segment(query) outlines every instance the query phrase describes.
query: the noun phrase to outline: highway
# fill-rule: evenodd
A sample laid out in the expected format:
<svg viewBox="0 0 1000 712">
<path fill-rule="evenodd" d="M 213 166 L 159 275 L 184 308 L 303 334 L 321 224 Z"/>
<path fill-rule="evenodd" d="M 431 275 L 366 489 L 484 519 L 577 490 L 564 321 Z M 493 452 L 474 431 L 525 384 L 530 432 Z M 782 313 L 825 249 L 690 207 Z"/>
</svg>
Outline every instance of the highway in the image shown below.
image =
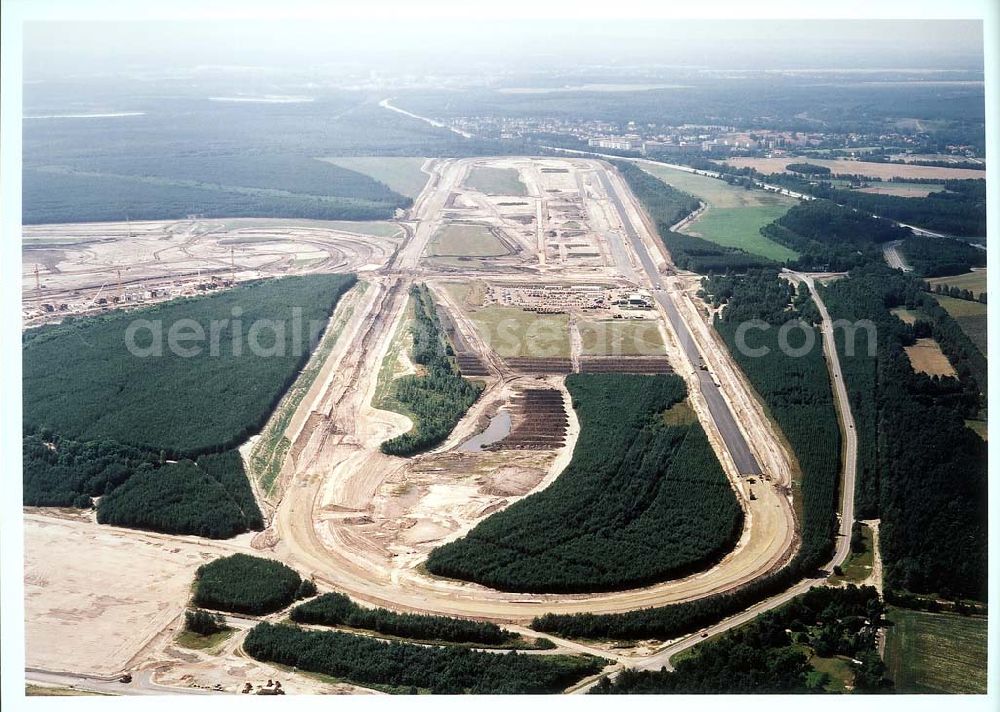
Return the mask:
<svg viewBox="0 0 1000 712">
<path fill-rule="evenodd" d="M 661 275 L 627 212 L 619 194 L 608 178 L 606 172 L 601 172 L 600 177 L 604 188 L 616 210 L 634 251 L 654 288 L 654 297 L 666 314 L 681 347 L 697 373 L 701 390 L 712 416 L 740 474 L 749 475 L 761 475 L 762 471 L 718 386 L 709 373 L 701 368 L 704 364 L 702 356 L 685 322 L 674 303 L 664 290 Z"/>
<path fill-rule="evenodd" d="M 854 498 L 857 464 L 857 433 L 835 344 L 832 319 L 816 288 L 812 276 L 785 270 L 785 274 L 789 279 L 806 283 L 822 317 L 821 331 L 828 368 L 843 441 L 842 452 L 840 492 L 841 498 L 839 521 L 834 553 L 827 567 L 830 572 L 845 562 L 850 552 L 851 531 L 854 519 Z M 826 575 L 802 580 L 779 594 L 764 600 L 697 633 L 683 638 L 638 661 L 628 663 L 632 669 L 649 670 L 672 669 L 670 661 L 676 654 L 693 647 L 708 637 L 712 637 L 749 622 L 762 613 L 780 606 L 814 586 L 826 584 Z M 574 689 L 573 693 L 585 693 L 599 682 L 600 677 Z M 613 679 L 619 675 L 622 668 L 617 668 L 605 677 Z"/>
</svg>

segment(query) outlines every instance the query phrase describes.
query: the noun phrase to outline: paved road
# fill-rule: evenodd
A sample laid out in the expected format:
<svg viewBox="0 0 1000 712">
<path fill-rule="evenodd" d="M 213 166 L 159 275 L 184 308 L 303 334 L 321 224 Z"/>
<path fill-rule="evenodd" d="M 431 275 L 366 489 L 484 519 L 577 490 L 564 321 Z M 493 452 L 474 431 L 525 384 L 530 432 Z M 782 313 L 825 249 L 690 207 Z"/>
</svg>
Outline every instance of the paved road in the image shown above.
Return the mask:
<svg viewBox="0 0 1000 712">
<path fill-rule="evenodd" d="M 851 529 L 854 519 L 854 497 L 857 463 L 857 433 L 835 344 L 831 317 L 815 286 L 813 276 L 784 270 L 791 279 L 805 283 L 809 289 L 822 317 L 821 332 L 843 440 L 840 517 L 834 553 L 828 565 L 828 571 L 843 564 L 850 552 Z M 670 658 L 698 644 L 705 638 L 713 636 L 747 623 L 760 614 L 777 607 L 815 586 L 825 584 L 827 575 L 802 580 L 788 589 L 695 634 L 685 637 L 647 657 L 628 665 L 633 669 L 648 670 L 671 669 Z M 598 683 L 598 679 L 572 691 L 578 693 L 586 692 Z M 606 677 L 613 679 L 622 671 L 620 667 Z"/>
<path fill-rule="evenodd" d="M 912 271 L 912 267 L 908 265 L 899 249 L 903 240 L 898 240 L 887 243 L 883 245 L 883 254 L 886 261 L 889 266 L 895 269 L 899 269 L 905 272 Z"/>
<path fill-rule="evenodd" d="M 697 371 L 701 390 L 713 418 L 740 474 L 749 475 L 762 475 L 762 469 L 750 449 L 728 405 L 722 395 L 720 388 L 709 373 L 700 369 L 704 362 L 692 335 L 674 303 L 664 291 L 661 275 L 626 210 L 620 195 L 611 183 L 606 173 L 602 171 L 600 177 L 604 188 L 616 209 L 634 251 L 654 288 L 654 297 L 665 312 L 681 347 L 691 364 Z"/>
</svg>

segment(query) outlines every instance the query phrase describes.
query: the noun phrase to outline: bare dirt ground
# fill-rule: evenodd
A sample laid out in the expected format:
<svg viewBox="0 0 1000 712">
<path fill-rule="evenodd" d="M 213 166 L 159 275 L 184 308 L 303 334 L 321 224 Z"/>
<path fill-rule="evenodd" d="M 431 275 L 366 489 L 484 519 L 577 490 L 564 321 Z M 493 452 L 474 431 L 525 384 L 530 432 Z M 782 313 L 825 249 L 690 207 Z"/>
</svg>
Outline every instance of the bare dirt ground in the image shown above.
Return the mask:
<svg viewBox="0 0 1000 712">
<path fill-rule="evenodd" d="M 932 376 L 957 376 L 956 371 L 946 356 L 942 351 L 940 345 L 932 338 L 919 338 L 912 346 L 908 346 L 904 349 L 915 371 L 922 372 Z"/>
</svg>

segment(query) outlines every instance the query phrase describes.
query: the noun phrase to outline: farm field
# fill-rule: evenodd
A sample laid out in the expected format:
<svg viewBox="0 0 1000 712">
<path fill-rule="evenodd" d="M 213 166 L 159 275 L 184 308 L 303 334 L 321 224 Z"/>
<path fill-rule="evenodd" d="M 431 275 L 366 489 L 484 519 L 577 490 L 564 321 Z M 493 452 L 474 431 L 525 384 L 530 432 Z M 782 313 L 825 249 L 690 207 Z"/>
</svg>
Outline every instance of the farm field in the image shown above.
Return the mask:
<svg viewBox="0 0 1000 712">
<path fill-rule="evenodd" d="M 708 206 L 699 218 L 682 228 L 681 232 L 701 237 L 714 243 L 730 247 L 736 247 L 767 258 L 781 261 L 797 257 L 797 252 L 766 238 L 760 234 L 760 228 L 772 222 L 783 214 L 798 201 L 771 193 L 732 186 L 721 180 L 650 163 L 640 163 L 639 167 L 674 187 L 697 197 Z"/>
<path fill-rule="evenodd" d="M 931 278 L 926 281 L 933 285 L 941 284 L 950 287 L 956 287 L 969 290 L 977 295 L 988 291 L 987 284 L 987 271 L 984 267 L 983 269 L 976 269 L 964 274 L 942 277 Z"/>
<path fill-rule="evenodd" d="M 887 195 L 891 195 L 903 197 L 925 197 L 933 192 L 939 192 L 944 190 L 944 184 L 934 184 L 895 182 L 886 181 L 864 188 L 856 189 L 860 192 Z"/>
<path fill-rule="evenodd" d="M 440 257 L 494 257 L 508 254 L 509 250 L 493 234 L 487 226 L 475 224 L 450 223 L 440 228 L 432 237 L 426 252 L 427 256 Z"/>
<path fill-rule="evenodd" d="M 589 320 L 579 322 L 578 327 L 582 341 L 582 354 L 588 356 L 630 356 L 665 355 L 665 347 L 656 321 Z"/>
<path fill-rule="evenodd" d="M 809 162 L 829 168 L 833 174 L 846 174 L 870 176 L 886 180 L 890 178 L 937 179 L 943 180 L 956 179 L 980 179 L 985 177 L 985 172 L 973 169 L 947 168 L 906 164 L 879 163 L 841 159 L 817 159 L 809 158 Z M 803 160 L 793 156 L 778 158 L 751 158 L 739 157 L 726 159 L 726 163 L 737 168 L 750 167 L 764 174 L 787 172 L 786 166 Z"/>
<path fill-rule="evenodd" d="M 940 345 L 933 338 L 919 338 L 914 345 L 903 347 L 910 360 L 912 366 L 915 371 L 925 373 L 931 376 L 956 376 L 956 371 L 942 351 Z"/>
<path fill-rule="evenodd" d="M 391 190 L 410 198 L 416 198 L 427 182 L 428 175 L 421 170 L 421 166 L 428 159 L 421 157 L 365 156 L 325 157 L 321 160 L 368 176 L 388 186 Z"/>
<path fill-rule="evenodd" d="M 501 357 L 560 358 L 568 358 L 571 354 L 569 331 L 569 317 L 565 314 L 541 315 L 518 308 L 493 305 L 471 312 L 470 316 L 487 342 Z"/>
<path fill-rule="evenodd" d="M 889 678 L 893 680 L 898 693 L 939 693 L 984 694 L 987 687 L 986 669 L 987 661 L 987 622 L 985 618 L 899 609 L 890 611 L 887 617 L 893 624 L 887 631 L 885 658 Z"/>
<path fill-rule="evenodd" d="M 474 166 L 470 171 L 464 182 L 465 186 L 477 190 L 488 195 L 500 195 L 527 196 L 527 188 L 521 180 L 517 170 L 512 168 L 497 168 L 482 166 Z"/>
<path fill-rule="evenodd" d="M 939 304 L 957 321 L 962 329 L 980 350 L 983 354 L 987 354 L 987 305 L 985 304 L 938 295 L 933 295 Z"/>
</svg>

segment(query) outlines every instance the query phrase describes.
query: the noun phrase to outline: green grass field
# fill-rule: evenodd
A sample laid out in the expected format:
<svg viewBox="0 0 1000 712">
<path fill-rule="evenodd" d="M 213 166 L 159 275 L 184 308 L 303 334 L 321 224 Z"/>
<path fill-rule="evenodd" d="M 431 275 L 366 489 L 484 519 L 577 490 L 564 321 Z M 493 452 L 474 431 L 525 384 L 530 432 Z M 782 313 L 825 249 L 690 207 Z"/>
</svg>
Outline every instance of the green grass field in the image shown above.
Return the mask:
<svg viewBox="0 0 1000 712">
<path fill-rule="evenodd" d="M 926 280 L 933 285 L 941 284 L 962 289 L 968 289 L 977 295 L 983 292 L 987 292 L 987 269 L 978 269 L 964 274 L 944 277 L 939 277 Z"/>
<path fill-rule="evenodd" d="M 518 170 L 511 168 L 497 168 L 485 166 L 474 166 L 470 171 L 464 182 L 465 186 L 489 195 L 527 196 L 526 186 L 520 180 Z"/>
<path fill-rule="evenodd" d="M 568 358 L 571 354 L 568 320 L 567 314 L 541 315 L 516 308 L 493 305 L 471 312 L 470 316 L 487 342 L 503 357 Z"/>
<path fill-rule="evenodd" d="M 985 618 L 895 609 L 886 616 L 893 624 L 887 632 L 885 659 L 889 677 L 894 681 L 897 693 L 943 693 L 982 694 L 986 692 L 987 636 L 987 622 Z"/>
<path fill-rule="evenodd" d="M 617 320 L 615 321 L 580 321 L 578 327 L 582 341 L 582 354 L 589 356 L 647 356 L 664 355 L 665 349 L 657 321 L 651 320 L 633 321 Z"/>
<path fill-rule="evenodd" d="M 873 544 L 873 538 L 871 528 L 866 525 L 862 525 L 862 535 L 865 547 L 864 551 L 857 553 L 851 552 L 842 567 L 843 575 L 831 577 L 831 581 L 837 583 L 843 582 L 859 584 L 864 581 L 871 575 L 874 555 Z"/>
<path fill-rule="evenodd" d="M 767 192 L 732 186 L 721 180 L 649 163 L 636 164 L 647 172 L 678 189 L 698 197 L 708 206 L 699 219 L 685 227 L 682 232 L 698 236 L 720 245 L 739 248 L 767 258 L 782 261 L 798 257 L 796 252 L 760 235 L 760 228 L 781 217 L 797 200 Z"/>
<path fill-rule="evenodd" d="M 429 175 L 420 170 L 426 159 L 422 157 L 402 157 L 361 156 L 357 157 L 337 157 L 323 158 L 322 160 L 350 170 L 365 174 L 383 183 L 396 192 L 411 198 L 416 198 L 426 184 Z"/>
<path fill-rule="evenodd" d="M 981 303 L 935 295 L 935 300 L 957 321 L 961 328 L 969 337 L 985 356 L 987 352 L 987 305 Z"/>
<path fill-rule="evenodd" d="M 176 637 L 175 642 L 182 647 L 195 650 L 209 650 L 218 646 L 231 637 L 237 631 L 231 627 L 210 635 L 203 635 L 190 631 L 184 631 Z"/>
<path fill-rule="evenodd" d="M 425 255 L 435 257 L 489 257 L 507 255 L 509 251 L 490 231 L 487 227 L 481 225 L 450 223 L 445 225 L 433 235 L 429 243 Z"/>
</svg>

